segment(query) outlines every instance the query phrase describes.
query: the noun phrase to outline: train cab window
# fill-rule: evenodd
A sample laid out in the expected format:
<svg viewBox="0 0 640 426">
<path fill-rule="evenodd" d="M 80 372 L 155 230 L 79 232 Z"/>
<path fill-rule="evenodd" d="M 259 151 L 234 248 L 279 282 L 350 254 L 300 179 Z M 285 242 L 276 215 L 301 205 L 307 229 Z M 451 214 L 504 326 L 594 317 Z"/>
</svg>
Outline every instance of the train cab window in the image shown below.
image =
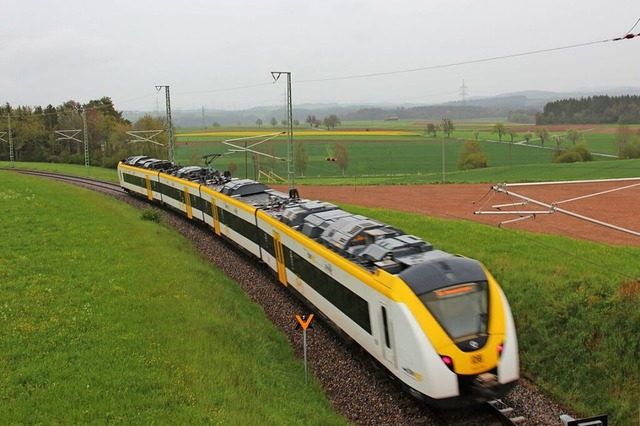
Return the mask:
<svg viewBox="0 0 640 426">
<path fill-rule="evenodd" d="M 419 296 L 421 300 L 448 334 L 454 340 L 469 336 L 486 334 L 488 323 L 488 287 L 486 281 L 460 284 L 431 291 Z"/>
</svg>

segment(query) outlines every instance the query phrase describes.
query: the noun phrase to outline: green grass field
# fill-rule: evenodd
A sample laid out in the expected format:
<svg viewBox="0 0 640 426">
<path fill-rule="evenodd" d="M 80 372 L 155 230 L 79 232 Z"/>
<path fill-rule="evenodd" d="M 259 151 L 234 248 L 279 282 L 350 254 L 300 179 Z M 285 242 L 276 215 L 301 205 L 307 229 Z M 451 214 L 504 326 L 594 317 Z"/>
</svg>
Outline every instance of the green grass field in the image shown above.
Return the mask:
<svg viewBox="0 0 640 426">
<path fill-rule="evenodd" d="M 138 424 L 347 424 L 334 412 L 315 379 L 304 387 L 303 361 L 296 359 L 286 337 L 272 327 L 261 309 L 252 303 L 239 287 L 196 253 L 190 243 L 166 226 L 141 219 L 141 213 L 125 203 L 70 185 L 1 171 L 0 207 L 2 219 L 2 238 L 0 244 L 0 424 L 78 424 L 101 423 Z"/>
<path fill-rule="evenodd" d="M 304 173 L 296 173 L 295 180 L 301 184 L 340 184 L 341 177 L 347 185 L 356 182 L 363 184 L 430 183 L 443 182 L 443 163 L 446 182 L 476 182 L 480 175 L 488 182 L 499 181 L 505 174 L 505 168 L 533 167 L 531 176 L 515 173 L 514 181 L 537 180 L 539 175 L 556 174 L 558 169 L 551 161 L 557 148 L 551 137 L 563 135 L 564 131 L 550 132 L 551 138 L 543 146 L 535 137 L 527 144 L 522 142 L 525 131 L 520 131 L 512 144 L 506 134 L 500 142 L 497 134 L 492 133 L 492 123 L 459 123 L 451 136 L 443 141 L 440 133 L 437 138 L 425 134 L 425 123 L 419 121 L 401 120 L 400 121 L 348 122 L 331 132 L 314 130 L 304 127 L 294 129 L 294 145 L 303 145 L 307 156 L 307 165 Z M 213 166 L 219 169 L 237 168 L 235 174 L 240 177 L 267 179 L 257 171 L 272 172 L 283 178 L 287 178 L 287 138 L 284 134 L 251 147 L 265 138 L 242 139 L 252 136 L 281 131 L 280 127 L 270 128 L 224 128 L 213 131 L 192 131 L 178 135 L 177 160 L 182 163 L 198 164 L 204 154 L 217 153 L 226 155 L 214 161 Z M 593 130 L 582 132 L 584 141 L 594 155 L 594 161 L 585 165 L 575 165 L 575 168 L 599 169 L 610 167 L 598 163 L 614 161 L 618 151 L 615 129 L 595 126 Z M 460 150 L 466 140 L 475 139 L 474 131 L 479 131 L 478 139 L 488 159 L 488 168 L 476 173 L 461 172 L 458 167 Z M 326 159 L 332 157 L 337 143 L 344 144 L 349 154 L 348 166 L 344 174 L 336 162 L 330 162 Z M 254 150 L 276 156 L 278 160 L 250 153 L 230 152 L 231 147 L 221 141 L 230 141 L 240 147 L 247 146 Z M 513 125 L 529 132 L 533 134 L 533 127 Z M 562 147 L 570 147 L 570 141 L 563 141 Z M 571 172 L 563 180 L 574 179 Z M 636 169 L 631 175 L 639 175 Z"/>
</svg>

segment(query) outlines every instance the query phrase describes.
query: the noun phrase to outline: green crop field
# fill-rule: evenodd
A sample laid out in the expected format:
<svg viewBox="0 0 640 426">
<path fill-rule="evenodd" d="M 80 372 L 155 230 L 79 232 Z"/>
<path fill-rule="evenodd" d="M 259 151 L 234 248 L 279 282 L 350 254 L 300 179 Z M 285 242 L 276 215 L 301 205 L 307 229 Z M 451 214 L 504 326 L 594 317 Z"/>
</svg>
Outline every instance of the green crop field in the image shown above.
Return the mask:
<svg viewBox="0 0 640 426">
<path fill-rule="evenodd" d="M 543 146 L 535 134 L 535 125 L 514 125 L 517 134 L 513 141 L 506 134 L 501 141 L 493 131 L 493 123 L 459 123 L 451 136 L 443 139 L 441 133 L 436 137 L 425 134 L 426 122 L 411 120 L 393 121 L 349 122 L 332 131 L 314 130 L 307 127 L 295 128 L 293 135 L 294 151 L 299 145 L 305 149 L 306 167 L 294 175 L 299 184 L 339 184 L 342 177 L 347 185 L 356 182 L 364 184 L 430 183 L 443 182 L 443 167 L 445 180 L 451 182 L 475 182 L 478 176 L 484 176 L 489 183 L 505 176 L 505 168 L 514 169 L 525 167 L 547 168 L 549 174 L 556 174 L 558 169 L 551 159 L 558 149 L 553 137 L 564 137 L 569 127 L 550 132 L 550 137 Z M 177 158 L 180 163 L 201 164 L 203 155 L 214 153 L 225 155 L 213 162 L 214 168 L 235 170 L 235 176 L 265 180 L 271 174 L 287 179 L 288 140 L 286 134 L 264 137 L 268 133 L 276 134 L 282 131 L 281 127 L 268 128 L 223 128 L 212 131 L 192 131 L 178 135 Z M 614 161 L 618 151 L 615 128 L 596 126 L 581 132 L 583 140 L 595 159 L 589 166 L 567 165 L 565 169 L 584 167 L 598 169 L 612 167 L 600 163 Z M 461 172 L 459 168 L 459 153 L 466 140 L 476 139 L 476 131 L 478 140 L 488 160 L 488 168 L 471 172 Z M 348 164 L 344 171 L 334 162 L 326 160 L 335 156 L 335 149 L 338 144 L 344 145 L 348 154 Z M 538 177 L 528 177 L 516 172 L 517 180 L 538 180 Z M 245 147 L 278 159 L 251 152 L 240 152 Z M 534 136 L 527 144 L 522 137 L 527 132 Z M 560 148 L 568 148 L 572 144 L 564 139 Z M 227 146 L 223 141 L 234 143 L 236 147 Z M 534 173 L 538 176 L 545 173 Z"/>
</svg>

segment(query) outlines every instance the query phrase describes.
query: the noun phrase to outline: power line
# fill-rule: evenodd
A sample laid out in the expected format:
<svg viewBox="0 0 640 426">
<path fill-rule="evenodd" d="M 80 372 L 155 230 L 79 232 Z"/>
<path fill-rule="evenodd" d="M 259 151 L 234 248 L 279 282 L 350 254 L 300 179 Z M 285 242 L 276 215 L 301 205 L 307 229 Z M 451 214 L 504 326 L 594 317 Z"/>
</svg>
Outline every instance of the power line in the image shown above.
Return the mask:
<svg viewBox="0 0 640 426">
<path fill-rule="evenodd" d="M 355 75 L 293 81 L 291 82 L 301 84 L 332 81 L 347 80 L 408 73 L 438 69 L 454 67 L 465 65 L 487 62 L 539 54 L 583 47 L 598 44 L 640 37 L 640 34 L 630 34 L 640 21 L 640 17 L 636 22 L 633 26 L 624 36 L 610 39 L 600 40 L 563 46 L 530 51 L 464 61 L 408 69 Z M 267 82 L 226 88 L 196 91 L 176 92 L 181 95 L 211 93 L 215 93 L 239 90 L 273 85 Z"/>
<path fill-rule="evenodd" d="M 180 94 L 182 95 L 189 94 L 216 93 L 220 92 L 240 90 L 265 86 L 270 86 L 274 83 L 258 83 L 255 84 L 240 86 L 230 88 L 226 88 L 207 90 L 197 91 L 177 92 L 174 94 Z"/>
<path fill-rule="evenodd" d="M 337 77 L 324 78 L 318 79 L 297 81 L 296 83 L 308 83 L 334 81 L 356 79 L 392 75 L 410 73 L 422 71 L 455 67 L 459 66 L 493 61 L 545 53 L 604 43 L 611 41 L 618 41 L 615 39 L 608 39 L 557 47 L 498 56 L 472 60 L 456 62 L 416 68 L 358 75 Z"/>
<path fill-rule="evenodd" d="M 627 31 L 627 35 L 631 33 L 638 24 L 639 22 L 640 24 L 640 18 L 638 18 L 638 19 L 635 23 L 631 28 L 631 29 Z"/>
</svg>

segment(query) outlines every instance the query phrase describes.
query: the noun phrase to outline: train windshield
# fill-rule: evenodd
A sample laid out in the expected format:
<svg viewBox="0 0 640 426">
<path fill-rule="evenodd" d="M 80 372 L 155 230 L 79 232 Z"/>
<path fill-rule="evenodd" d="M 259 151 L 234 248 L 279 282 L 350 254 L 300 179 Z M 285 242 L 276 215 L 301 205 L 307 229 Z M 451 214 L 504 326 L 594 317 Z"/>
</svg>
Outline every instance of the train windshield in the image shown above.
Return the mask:
<svg viewBox="0 0 640 426">
<path fill-rule="evenodd" d="M 487 282 L 472 282 L 438 289 L 424 294 L 419 297 L 450 337 L 455 340 L 474 335 L 481 335 L 487 333 L 488 305 L 488 297 Z"/>
</svg>

